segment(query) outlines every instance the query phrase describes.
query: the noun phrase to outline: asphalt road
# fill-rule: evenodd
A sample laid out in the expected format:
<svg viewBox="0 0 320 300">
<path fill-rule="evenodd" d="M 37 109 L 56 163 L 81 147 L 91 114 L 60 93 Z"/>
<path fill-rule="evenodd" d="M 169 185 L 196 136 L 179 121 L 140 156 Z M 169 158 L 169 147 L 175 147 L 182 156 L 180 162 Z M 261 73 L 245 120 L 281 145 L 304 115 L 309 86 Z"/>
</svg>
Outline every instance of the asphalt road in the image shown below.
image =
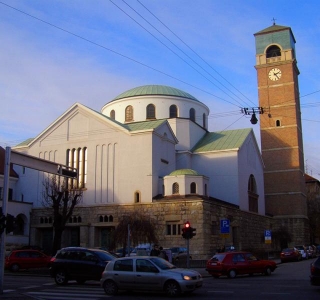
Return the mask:
<svg viewBox="0 0 320 300">
<path fill-rule="evenodd" d="M 280 264 L 271 276 L 258 275 L 250 276 L 239 276 L 234 279 L 230 279 L 223 277 L 216 279 L 210 276 L 204 276 L 204 286 L 192 294 L 179 297 L 192 300 L 199 299 L 207 300 L 216 299 L 228 299 L 262 300 L 266 299 L 271 300 L 297 299 L 320 300 L 320 287 L 311 286 L 309 281 L 310 267 L 311 260 L 304 261 Z M 164 294 L 133 292 L 121 292 L 116 296 L 109 296 L 105 295 L 98 282 L 89 282 L 83 285 L 79 285 L 74 282 L 70 282 L 67 286 L 56 286 L 53 279 L 43 274 L 25 271 L 14 274 L 5 272 L 4 281 L 4 294 L 0 296 L 1 299 L 12 299 L 63 300 L 101 300 L 105 299 L 128 300 L 153 299 L 157 300 L 168 299 Z M 203 268 L 200 273 L 207 275 Z"/>
</svg>

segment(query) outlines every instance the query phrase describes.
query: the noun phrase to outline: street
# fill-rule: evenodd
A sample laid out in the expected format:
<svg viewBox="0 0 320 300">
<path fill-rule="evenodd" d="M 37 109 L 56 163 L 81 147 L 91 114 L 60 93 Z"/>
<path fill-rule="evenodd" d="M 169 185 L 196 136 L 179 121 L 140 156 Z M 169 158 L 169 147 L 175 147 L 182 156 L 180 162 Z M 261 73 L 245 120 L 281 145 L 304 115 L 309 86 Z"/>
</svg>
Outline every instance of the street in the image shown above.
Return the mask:
<svg viewBox="0 0 320 300">
<path fill-rule="evenodd" d="M 185 295 L 180 298 L 193 299 L 257 299 L 261 300 L 266 299 L 301 299 L 316 300 L 320 299 L 320 287 L 311 286 L 309 280 L 310 268 L 310 264 L 314 259 L 305 261 L 280 264 L 271 276 L 257 275 L 251 276 L 239 276 L 234 279 L 230 279 L 223 277 L 216 279 L 203 272 L 204 276 L 204 284 L 202 288 L 189 295 Z M 120 300 L 129 299 L 167 299 L 166 295 L 140 292 L 121 292 L 116 296 L 106 296 L 98 282 L 89 282 L 83 285 L 76 284 L 76 282 L 71 282 L 65 286 L 57 286 L 52 278 L 38 274 L 29 274 L 28 271 L 22 271 L 17 274 L 6 272 L 4 279 L 4 293 L 0 299 L 38 299 L 49 300 L 53 299 L 57 300 L 86 299 L 91 300 L 114 299 Z"/>
</svg>

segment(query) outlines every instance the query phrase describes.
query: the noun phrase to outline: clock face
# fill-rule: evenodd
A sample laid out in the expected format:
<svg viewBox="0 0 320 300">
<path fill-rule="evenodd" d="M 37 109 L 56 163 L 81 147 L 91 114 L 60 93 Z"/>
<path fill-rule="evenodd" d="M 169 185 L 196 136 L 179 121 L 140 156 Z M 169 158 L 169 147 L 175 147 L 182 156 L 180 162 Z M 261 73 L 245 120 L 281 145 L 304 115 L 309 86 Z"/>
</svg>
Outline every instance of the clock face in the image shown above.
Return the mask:
<svg viewBox="0 0 320 300">
<path fill-rule="evenodd" d="M 274 68 L 270 70 L 269 73 L 269 79 L 273 81 L 279 80 L 280 79 L 282 74 L 281 75 L 281 70 L 277 68 Z"/>
</svg>

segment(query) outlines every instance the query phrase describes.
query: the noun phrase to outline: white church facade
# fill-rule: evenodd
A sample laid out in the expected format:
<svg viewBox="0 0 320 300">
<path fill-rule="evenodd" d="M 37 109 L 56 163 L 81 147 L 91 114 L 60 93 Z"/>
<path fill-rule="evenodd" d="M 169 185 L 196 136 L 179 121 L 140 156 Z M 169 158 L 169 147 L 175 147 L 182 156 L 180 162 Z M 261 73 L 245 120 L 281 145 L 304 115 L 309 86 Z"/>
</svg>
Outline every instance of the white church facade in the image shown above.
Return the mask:
<svg viewBox="0 0 320 300">
<path fill-rule="evenodd" d="M 200 258 L 205 258 L 214 249 L 227 243 L 236 244 L 240 248 L 247 248 L 254 243 L 256 247 L 263 248 L 260 237 L 266 227 L 272 226 L 272 219 L 265 215 L 264 182 L 264 167 L 260 151 L 253 130 L 249 128 L 217 132 L 208 132 L 209 108 L 193 96 L 176 88 L 158 85 L 149 85 L 131 89 L 121 94 L 103 106 L 100 113 L 77 102 L 37 136 L 13 148 L 17 151 L 73 167 L 78 169 L 79 179 L 72 184 L 84 191 L 81 203 L 77 206 L 63 239 L 64 246 L 72 245 L 76 246 L 107 247 L 120 216 L 136 210 L 153 218 L 158 224 L 159 242 L 165 247 L 184 245 L 185 241 L 181 236 L 181 230 L 184 222 L 189 221 L 197 228 L 197 245 L 191 246 L 191 250 Z M 16 166 L 14 168 L 19 177 L 15 187 L 18 201 L 21 196 L 24 202 L 32 203 L 32 212 L 26 222 L 30 228 L 30 244 L 38 244 L 45 249 L 52 238 L 52 220 L 48 218 L 42 205 L 42 195 L 43 181 L 46 175 L 40 172 Z M 221 237 L 219 229 L 221 219 L 229 219 L 231 223 L 230 235 Z M 249 242 L 247 235 L 249 228 L 256 232 Z"/>
</svg>

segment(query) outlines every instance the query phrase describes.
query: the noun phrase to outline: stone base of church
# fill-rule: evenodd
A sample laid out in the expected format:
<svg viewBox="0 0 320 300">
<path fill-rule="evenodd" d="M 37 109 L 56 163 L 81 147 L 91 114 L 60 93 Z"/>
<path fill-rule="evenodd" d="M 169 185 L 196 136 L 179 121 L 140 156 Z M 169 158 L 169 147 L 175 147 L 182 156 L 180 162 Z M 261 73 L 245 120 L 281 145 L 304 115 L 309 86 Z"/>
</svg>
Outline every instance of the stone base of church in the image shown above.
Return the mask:
<svg viewBox="0 0 320 300">
<path fill-rule="evenodd" d="M 157 225 L 158 243 L 165 248 L 177 246 L 185 247 L 187 241 L 181 237 L 181 230 L 185 222 L 189 221 L 192 227 L 196 229 L 196 236 L 189 240 L 190 252 L 194 259 L 208 259 L 215 253 L 232 245 L 238 250 L 248 250 L 258 254 L 280 251 L 284 238 L 288 238 L 287 243 L 299 242 L 305 244 L 307 237 L 307 220 L 303 218 L 275 218 L 259 215 L 255 213 L 242 211 L 236 206 L 214 199 L 195 197 L 187 197 L 178 199 L 159 199 L 147 204 L 140 203 L 127 205 L 100 205 L 87 207 L 83 206 L 76 207 L 62 238 L 62 247 L 67 246 L 100 247 L 109 249 L 113 237 L 112 233 L 116 227 L 121 216 L 138 212 L 153 219 Z M 52 217 L 48 209 L 33 209 L 31 217 L 31 229 L 30 244 L 41 246 L 45 250 L 50 251 L 53 236 Z M 229 220 L 230 227 L 228 232 L 222 232 L 220 225 L 222 220 Z M 295 233 L 290 241 L 290 235 L 283 237 L 277 232 L 284 227 L 290 234 Z M 272 240 L 265 240 L 265 230 L 272 230 Z M 167 228 L 176 228 L 171 230 Z"/>
</svg>

